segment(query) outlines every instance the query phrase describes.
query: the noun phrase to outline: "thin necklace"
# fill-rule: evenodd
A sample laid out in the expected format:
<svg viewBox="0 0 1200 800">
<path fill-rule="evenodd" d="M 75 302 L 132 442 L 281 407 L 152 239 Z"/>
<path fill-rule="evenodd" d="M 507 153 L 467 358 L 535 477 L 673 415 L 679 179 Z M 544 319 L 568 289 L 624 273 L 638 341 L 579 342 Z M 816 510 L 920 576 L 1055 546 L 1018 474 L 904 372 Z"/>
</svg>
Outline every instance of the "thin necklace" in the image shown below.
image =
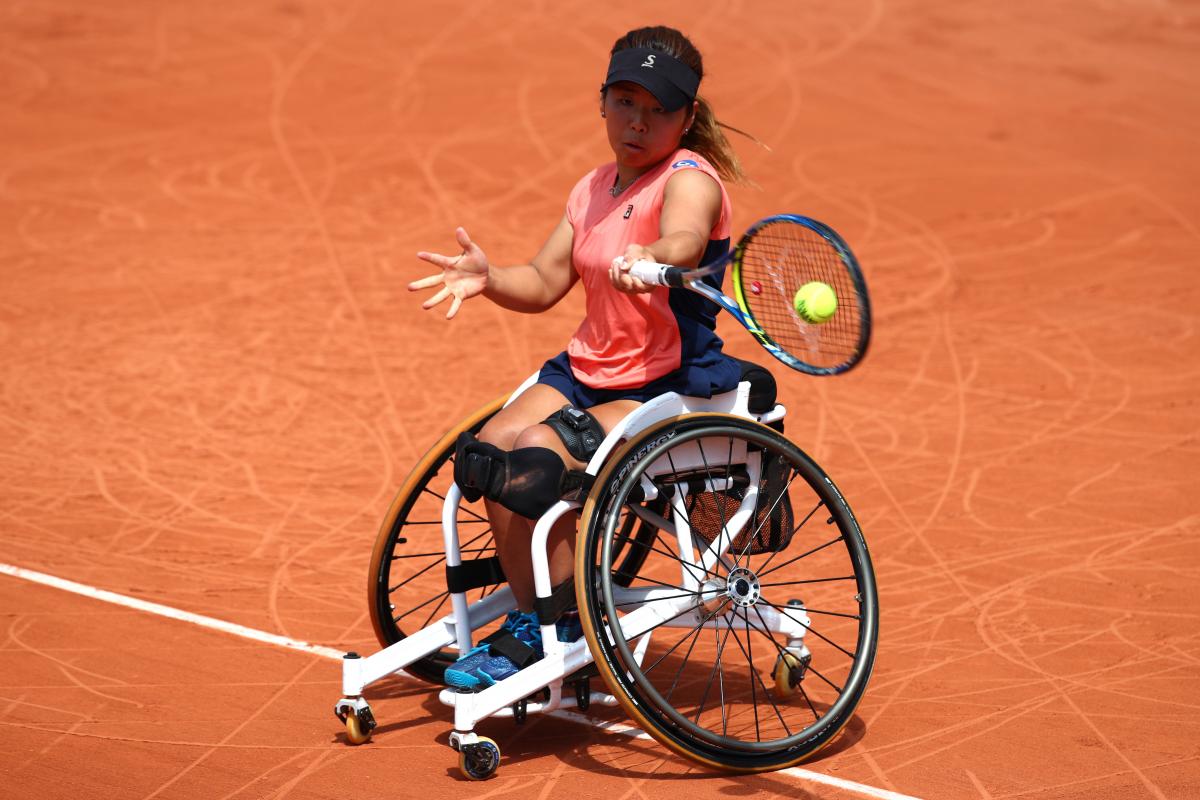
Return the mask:
<svg viewBox="0 0 1200 800">
<path fill-rule="evenodd" d="M 608 190 L 610 194 L 614 198 L 618 196 L 636 181 L 639 176 L 635 176 L 627 183 L 623 186 L 619 186 L 619 172 L 614 177 L 613 186 Z"/>
</svg>

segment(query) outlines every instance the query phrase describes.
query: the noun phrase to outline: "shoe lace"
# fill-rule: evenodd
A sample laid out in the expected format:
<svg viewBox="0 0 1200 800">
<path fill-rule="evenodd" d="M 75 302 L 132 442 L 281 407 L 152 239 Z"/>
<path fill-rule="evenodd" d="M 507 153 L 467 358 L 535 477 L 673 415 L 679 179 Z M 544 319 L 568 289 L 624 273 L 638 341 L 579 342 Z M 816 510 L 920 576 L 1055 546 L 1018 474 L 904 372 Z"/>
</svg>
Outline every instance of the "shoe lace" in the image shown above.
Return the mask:
<svg viewBox="0 0 1200 800">
<path fill-rule="evenodd" d="M 514 637 L 530 645 L 541 645 L 541 634 L 540 625 L 535 612 L 524 613 L 517 611 L 513 611 L 508 614 L 502 627 L 510 631 Z"/>
</svg>

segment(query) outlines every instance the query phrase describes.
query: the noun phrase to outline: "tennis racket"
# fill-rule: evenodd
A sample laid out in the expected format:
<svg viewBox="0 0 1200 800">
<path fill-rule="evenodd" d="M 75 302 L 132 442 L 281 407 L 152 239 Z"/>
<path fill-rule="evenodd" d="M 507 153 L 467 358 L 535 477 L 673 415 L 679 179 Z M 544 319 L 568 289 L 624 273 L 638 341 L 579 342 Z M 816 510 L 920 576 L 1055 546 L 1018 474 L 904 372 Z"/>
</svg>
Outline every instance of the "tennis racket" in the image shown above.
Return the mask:
<svg viewBox="0 0 1200 800">
<path fill-rule="evenodd" d="M 749 331 L 767 351 L 790 368 L 813 375 L 836 375 L 855 367 L 866 353 L 871 333 L 871 313 L 866 285 L 859 264 L 842 238 L 828 226 L 810 218 L 794 215 L 775 215 L 752 225 L 729 254 L 715 263 L 692 270 L 640 260 L 630 266 L 629 274 L 649 284 L 689 289 L 717 303 Z M 796 310 L 793 303 L 798 289 L 816 280 L 829 286 L 836 296 L 836 309 L 831 317 L 820 324 L 807 321 Z M 724 295 L 718 287 L 702 279 L 722 271 L 731 262 L 734 299 Z"/>
</svg>

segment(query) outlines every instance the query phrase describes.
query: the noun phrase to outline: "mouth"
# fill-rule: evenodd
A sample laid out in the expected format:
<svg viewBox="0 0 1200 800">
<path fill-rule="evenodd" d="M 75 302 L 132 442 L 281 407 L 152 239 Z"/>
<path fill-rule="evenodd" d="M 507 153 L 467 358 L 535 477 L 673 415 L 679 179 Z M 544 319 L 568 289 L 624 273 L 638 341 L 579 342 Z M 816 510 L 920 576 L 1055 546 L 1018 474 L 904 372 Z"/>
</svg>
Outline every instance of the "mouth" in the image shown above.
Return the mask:
<svg viewBox="0 0 1200 800">
<path fill-rule="evenodd" d="M 622 145 L 626 148 L 634 152 L 642 152 L 644 149 L 644 147 L 636 143 L 632 142 L 623 142 Z"/>
</svg>

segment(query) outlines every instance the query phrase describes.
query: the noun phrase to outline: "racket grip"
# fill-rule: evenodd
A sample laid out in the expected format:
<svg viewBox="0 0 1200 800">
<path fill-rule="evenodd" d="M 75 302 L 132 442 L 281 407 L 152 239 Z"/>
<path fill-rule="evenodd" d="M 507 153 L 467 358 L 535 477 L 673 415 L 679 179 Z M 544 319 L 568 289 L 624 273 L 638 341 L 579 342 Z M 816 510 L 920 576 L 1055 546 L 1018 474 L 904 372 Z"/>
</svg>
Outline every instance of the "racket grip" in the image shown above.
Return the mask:
<svg viewBox="0 0 1200 800">
<path fill-rule="evenodd" d="M 685 271 L 680 268 L 645 260 L 638 260 L 631 265 L 629 272 L 631 276 L 637 278 L 647 285 L 653 285 L 677 287 L 682 287 L 683 283 L 682 277 Z M 613 261 L 615 267 L 624 262 L 622 257 L 619 257 Z"/>
</svg>

